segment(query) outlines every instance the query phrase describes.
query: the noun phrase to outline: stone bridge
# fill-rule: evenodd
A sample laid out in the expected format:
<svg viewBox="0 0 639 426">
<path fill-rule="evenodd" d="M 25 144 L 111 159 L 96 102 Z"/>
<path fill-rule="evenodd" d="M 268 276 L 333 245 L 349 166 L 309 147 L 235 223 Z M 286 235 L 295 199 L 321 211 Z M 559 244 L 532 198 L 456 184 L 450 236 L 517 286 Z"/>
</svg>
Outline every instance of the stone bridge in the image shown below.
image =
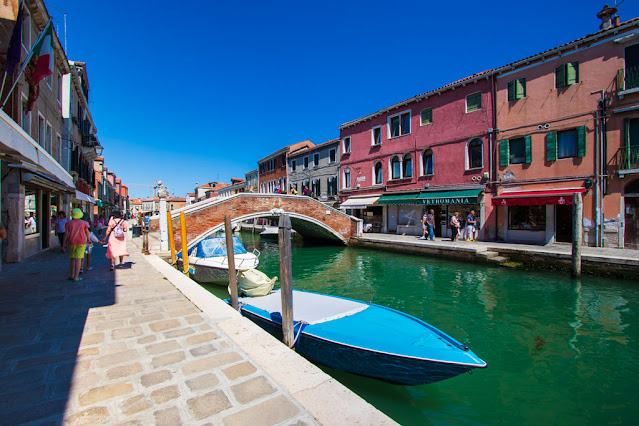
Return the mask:
<svg viewBox="0 0 639 426">
<path fill-rule="evenodd" d="M 293 228 L 306 239 L 319 240 L 332 240 L 347 245 L 352 237 L 360 236 L 362 231 L 362 221 L 309 197 L 295 195 L 240 193 L 227 198 L 218 198 L 207 200 L 179 209 L 171 211 L 176 252 L 181 250 L 180 220 L 180 213 L 185 212 L 188 247 L 224 228 L 224 221 L 225 215 L 229 215 L 233 223 L 251 219 L 264 218 L 278 220 L 280 213 L 284 212 L 288 214 Z M 150 232 L 159 232 L 159 216 L 153 216 L 150 221 Z"/>
</svg>

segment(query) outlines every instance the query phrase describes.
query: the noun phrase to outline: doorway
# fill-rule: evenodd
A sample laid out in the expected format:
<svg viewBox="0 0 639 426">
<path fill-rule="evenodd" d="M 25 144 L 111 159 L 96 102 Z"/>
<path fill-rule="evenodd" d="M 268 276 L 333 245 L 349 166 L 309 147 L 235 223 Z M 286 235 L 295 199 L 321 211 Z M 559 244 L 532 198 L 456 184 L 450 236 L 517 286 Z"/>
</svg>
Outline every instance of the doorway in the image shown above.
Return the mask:
<svg viewBox="0 0 639 426">
<path fill-rule="evenodd" d="M 639 197 L 629 197 L 627 196 L 624 198 L 625 202 L 625 210 L 624 214 L 625 222 L 625 241 L 624 248 L 629 249 L 639 249 L 639 221 L 636 214 L 639 213 Z"/>
<path fill-rule="evenodd" d="M 573 210 L 572 205 L 556 205 L 555 224 L 555 238 L 556 242 L 561 242 L 572 243 L 573 235 Z"/>
</svg>

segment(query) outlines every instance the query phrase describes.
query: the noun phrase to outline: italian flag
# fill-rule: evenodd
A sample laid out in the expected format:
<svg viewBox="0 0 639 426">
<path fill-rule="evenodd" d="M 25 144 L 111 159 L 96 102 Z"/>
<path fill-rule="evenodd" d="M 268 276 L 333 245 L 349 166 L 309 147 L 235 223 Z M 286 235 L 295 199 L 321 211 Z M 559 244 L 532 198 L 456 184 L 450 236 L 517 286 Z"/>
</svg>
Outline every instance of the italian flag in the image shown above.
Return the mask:
<svg viewBox="0 0 639 426">
<path fill-rule="evenodd" d="M 35 68 L 32 77 L 33 82 L 36 83 L 48 76 L 53 74 L 54 66 L 53 35 L 53 28 L 50 21 L 49 21 L 37 43 L 34 46 L 32 51 L 33 57 L 33 61 L 35 61 Z"/>
</svg>

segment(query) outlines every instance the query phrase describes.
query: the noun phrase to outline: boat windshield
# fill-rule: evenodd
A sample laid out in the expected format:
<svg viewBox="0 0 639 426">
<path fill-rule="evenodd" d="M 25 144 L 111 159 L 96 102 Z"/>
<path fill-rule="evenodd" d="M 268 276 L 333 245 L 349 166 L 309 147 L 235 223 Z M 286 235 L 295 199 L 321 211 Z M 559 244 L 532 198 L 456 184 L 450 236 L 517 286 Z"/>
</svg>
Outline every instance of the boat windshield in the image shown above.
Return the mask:
<svg viewBox="0 0 639 426">
<path fill-rule="evenodd" d="M 227 256 L 226 238 L 213 237 L 202 240 L 196 247 L 196 251 L 195 256 L 202 258 L 210 257 Z M 235 255 L 248 253 L 247 252 L 238 236 L 233 236 L 234 253 Z"/>
</svg>

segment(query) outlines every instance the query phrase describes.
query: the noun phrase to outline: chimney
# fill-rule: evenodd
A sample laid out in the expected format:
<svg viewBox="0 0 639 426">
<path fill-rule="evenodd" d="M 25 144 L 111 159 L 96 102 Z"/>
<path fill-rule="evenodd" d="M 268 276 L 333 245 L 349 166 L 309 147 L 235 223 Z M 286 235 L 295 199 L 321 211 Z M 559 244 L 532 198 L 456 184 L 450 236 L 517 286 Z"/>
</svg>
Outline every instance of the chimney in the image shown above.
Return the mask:
<svg viewBox="0 0 639 426">
<path fill-rule="evenodd" d="M 609 29 L 613 27 L 613 22 L 612 17 L 617 11 L 617 7 L 610 7 L 606 4 L 602 10 L 596 16 L 602 20 L 602 24 L 600 25 L 600 29 L 605 30 Z M 615 21 L 618 25 L 618 17 L 615 17 Z"/>
</svg>

